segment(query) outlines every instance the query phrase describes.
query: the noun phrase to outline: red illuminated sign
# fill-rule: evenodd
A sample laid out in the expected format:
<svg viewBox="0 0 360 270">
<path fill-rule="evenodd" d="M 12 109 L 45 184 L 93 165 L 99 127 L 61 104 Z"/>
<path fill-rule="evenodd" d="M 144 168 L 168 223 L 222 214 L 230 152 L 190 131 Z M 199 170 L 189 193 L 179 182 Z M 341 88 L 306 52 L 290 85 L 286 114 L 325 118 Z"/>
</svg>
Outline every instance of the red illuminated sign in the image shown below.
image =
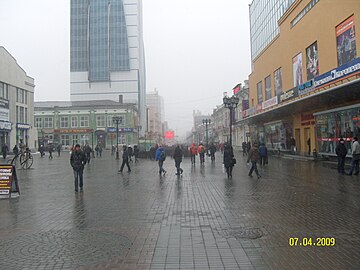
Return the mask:
<svg viewBox="0 0 360 270">
<path fill-rule="evenodd" d="M 168 131 L 166 132 L 165 133 L 165 139 L 174 139 L 174 131 Z"/>
</svg>

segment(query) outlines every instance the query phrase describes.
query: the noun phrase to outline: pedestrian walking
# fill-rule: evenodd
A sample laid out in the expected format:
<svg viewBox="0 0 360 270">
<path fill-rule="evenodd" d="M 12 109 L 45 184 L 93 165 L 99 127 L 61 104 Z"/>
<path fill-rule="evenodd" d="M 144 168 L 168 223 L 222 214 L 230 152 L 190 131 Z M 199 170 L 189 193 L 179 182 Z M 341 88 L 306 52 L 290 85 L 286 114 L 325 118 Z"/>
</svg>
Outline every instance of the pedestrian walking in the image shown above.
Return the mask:
<svg viewBox="0 0 360 270">
<path fill-rule="evenodd" d="M 345 143 L 343 138 L 341 138 L 338 145 L 337 146 L 335 150 L 338 160 L 338 173 L 345 174 L 345 168 L 344 170 L 345 163 L 345 159 L 347 154 L 347 150 L 345 144 L 343 143 Z"/>
<path fill-rule="evenodd" d="M 251 145 L 250 141 L 248 141 L 246 147 L 247 145 L 246 150 L 246 151 L 248 155 L 251 149 Z"/>
<path fill-rule="evenodd" d="M 111 155 L 113 156 L 115 152 L 116 148 L 115 149 L 115 145 L 112 145 L 111 150 Z"/>
<path fill-rule="evenodd" d="M 13 148 L 13 152 L 16 157 L 19 153 L 19 149 L 17 145 L 16 144 Z"/>
<path fill-rule="evenodd" d="M 84 151 L 87 161 L 88 164 L 90 164 L 91 157 L 92 147 L 91 149 L 90 145 L 86 144 L 84 147 Z"/>
<path fill-rule="evenodd" d="M 251 168 L 248 175 L 251 176 L 252 176 L 253 171 L 255 170 L 255 172 L 258 178 L 258 180 L 261 176 L 258 171 L 257 166 L 257 164 L 260 160 L 260 154 L 258 148 L 257 142 L 254 142 L 252 147 L 248 155 L 247 163 L 249 164 L 250 160 L 251 162 Z"/>
<path fill-rule="evenodd" d="M 183 169 L 180 167 L 182 160 L 183 156 L 183 152 L 180 147 L 181 146 L 177 145 L 174 151 L 173 157 L 175 161 L 175 166 L 177 170 L 176 176 L 177 175 L 179 175 L 183 173 Z"/>
<path fill-rule="evenodd" d="M 41 157 L 42 158 L 45 154 L 45 147 L 42 145 L 39 146 L 39 150 Z"/>
<path fill-rule="evenodd" d="M 22 139 L 20 139 L 19 146 L 20 153 L 24 153 L 26 149 L 26 145 L 24 144 Z"/>
<path fill-rule="evenodd" d="M 49 159 L 53 159 L 52 152 L 53 154 L 53 145 L 50 143 L 48 146 L 49 155 Z"/>
<path fill-rule="evenodd" d="M 134 145 L 134 149 L 133 149 L 135 161 L 136 164 L 138 161 L 139 153 L 139 149 L 137 145 Z"/>
<path fill-rule="evenodd" d="M 99 145 L 96 145 L 95 149 L 96 153 L 96 157 L 99 157 Z"/>
<path fill-rule="evenodd" d="M 131 172 L 131 169 L 129 163 L 129 150 L 127 146 L 125 144 L 123 147 L 122 160 L 122 164 L 119 171 L 121 174 L 125 165 L 126 165 L 128 169 L 128 172 Z"/>
<path fill-rule="evenodd" d="M 211 143 L 210 147 L 209 148 L 209 154 L 211 158 L 211 162 L 215 162 L 215 156 L 216 148 L 214 144 L 215 143 Z"/>
<path fill-rule="evenodd" d="M 206 152 L 205 148 L 201 142 L 198 147 L 197 151 L 199 154 L 200 160 L 200 164 L 203 165 L 204 165 L 205 157 L 205 152 Z"/>
<path fill-rule="evenodd" d="M 349 175 L 353 175 L 351 174 L 358 175 L 359 173 L 359 169 L 360 151 L 360 145 L 357 137 L 353 137 L 352 151 L 352 155 L 351 168 L 348 174 Z"/>
<path fill-rule="evenodd" d="M 62 148 L 62 146 L 63 145 L 59 144 L 57 146 L 58 157 L 60 157 L 61 152 Z"/>
<path fill-rule="evenodd" d="M 223 161 L 224 165 L 227 175 L 228 178 L 232 178 L 232 172 L 234 164 L 235 164 L 234 159 L 233 149 L 231 145 L 227 143 L 225 143 L 224 146 L 223 157 Z"/>
<path fill-rule="evenodd" d="M 76 144 L 75 147 L 74 151 L 72 151 L 70 158 L 70 163 L 73 169 L 75 186 L 75 192 L 78 192 L 78 188 L 80 187 L 80 191 L 84 190 L 83 189 L 83 170 L 85 165 L 87 161 L 85 154 L 80 148 L 80 144 Z"/>
<path fill-rule="evenodd" d="M 128 144 L 128 148 L 129 160 L 130 162 L 134 161 L 132 159 L 133 153 L 133 149 L 130 144 L 129 146 Z"/>
<path fill-rule="evenodd" d="M 7 154 L 9 150 L 9 149 L 6 143 L 5 142 L 2 146 L 1 150 L 2 152 L 3 158 L 6 159 Z"/>
<path fill-rule="evenodd" d="M 294 138 L 292 136 L 290 139 L 290 145 L 291 153 L 294 154 L 296 153 L 296 142 Z"/>
<path fill-rule="evenodd" d="M 242 144 L 243 156 L 246 156 L 247 154 L 247 143 L 244 141 Z"/>
<path fill-rule="evenodd" d="M 261 143 L 259 147 L 260 161 L 260 166 L 263 166 L 267 164 L 268 162 L 268 155 L 267 148 L 264 143 Z"/>
<path fill-rule="evenodd" d="M 156 151 L 155 156 L 155 160 L 158 161 L 159 171 L 160 176 L 163 173 L 164 176 L 166 174 L 166 170 L 163 167 L 163 162 L 164 162 L 166 158 L 166 154 L 164 148 L 160 146 L 159 146 L 157 150 Z"/>
<path fill-rule="evenodd" d="M 195 144 L 193 143 L 190 147 L 189 151 L 190 150 L 191 163 L 194 165 L 195 165 L 195 158 L 197 154 L 197 148 Z"/>
</svg>

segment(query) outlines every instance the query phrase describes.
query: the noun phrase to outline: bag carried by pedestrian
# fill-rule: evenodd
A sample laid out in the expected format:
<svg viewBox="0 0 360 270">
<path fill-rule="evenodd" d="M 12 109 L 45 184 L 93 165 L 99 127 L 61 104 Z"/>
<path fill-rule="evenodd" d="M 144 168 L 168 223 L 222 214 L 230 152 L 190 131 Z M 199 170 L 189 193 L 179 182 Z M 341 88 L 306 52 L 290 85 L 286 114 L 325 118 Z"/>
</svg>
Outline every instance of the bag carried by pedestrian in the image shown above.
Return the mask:
<svg viewBox="0 0 360 270">
<path fill-rule="evenodd" d="M 232 165 L 235 165 L 237 161 L 236 162 L 236 158 L 233 157 L 232 160 Z"/>
<path fill-rule="evenodd" d="M 161 160 L 164 161 L 165 161 L 166 157 L 166 155 L 165 151 L 162 151 L 160 155 Z"/>
</svg>

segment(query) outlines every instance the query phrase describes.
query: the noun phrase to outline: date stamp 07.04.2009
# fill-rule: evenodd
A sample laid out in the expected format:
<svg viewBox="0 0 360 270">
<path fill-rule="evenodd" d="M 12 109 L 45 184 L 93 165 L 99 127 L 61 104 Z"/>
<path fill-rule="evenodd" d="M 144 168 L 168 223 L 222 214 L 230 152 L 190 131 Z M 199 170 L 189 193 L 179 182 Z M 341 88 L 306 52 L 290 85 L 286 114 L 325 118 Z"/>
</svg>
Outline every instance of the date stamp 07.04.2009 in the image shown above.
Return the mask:
<svg viewBox="0 0 360 270">
<path fill-rule="evenodd" d="M 336 239 L 333 237 L 305 237 L 301 238 L 295 237 L 290 237 L 289 240 L 289 246 L 294 246 L 292 247 L 299 246 L 311 246 L 324 247 L 328 247 L 335 246 L 336 242 Z"/>
</svg>

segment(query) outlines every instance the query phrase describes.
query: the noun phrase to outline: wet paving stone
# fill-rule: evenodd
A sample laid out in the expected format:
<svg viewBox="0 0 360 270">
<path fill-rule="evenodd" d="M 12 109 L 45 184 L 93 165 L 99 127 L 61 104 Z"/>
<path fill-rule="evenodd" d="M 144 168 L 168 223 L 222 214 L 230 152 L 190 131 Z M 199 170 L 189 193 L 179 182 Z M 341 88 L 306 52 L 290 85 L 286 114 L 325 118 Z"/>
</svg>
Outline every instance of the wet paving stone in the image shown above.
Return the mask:
<svg viewBox="0 0 360 270">
<path fill-rule="evenodd" d="M 182 177 L 176 177 L 174 163 L 169 156 L 165 163 L 166 177 L 159 177 L 157 164 L 153 161 L 144 160 L 132 165 L 132 173 L 117 174 L 119 163 L 106 151 L 103 158 L 94 158 L 84 171 L 84 192 L 75 193 L 72 173 L 69 163 L 69 153 L 63 152 L 61 157 L 51 160 L 34 155 L 34 168 L 28 171 L 18 170 L 21 195 L 18 199 L 0 199 L 0 251 L 1 269 L 233 269 L 360 269 L 360 185 L 360 176 L 340 176 L 334 169 L 321 163 L 303 162 L 272 157 L 269 161 L 269 166 L 260 169 L 261 179 L 247 177 L 248 169 L 244 159 L 237 153 L 238 163 L 234 169 L 233 179 L 227 179 L 222 169 L 221 158 L 218 154 L 214 165 L 207 160 L 204 167 L 190 165 L 190 160 L 185 159 L 182 165 L 184 172 Z M 308 241 L 326 237 L 336 239 L 335 246 L 307 245 Z M 298 245 L 292 247 L 289 243 L 289 238 L 298 238 Z"/>
</svg>

